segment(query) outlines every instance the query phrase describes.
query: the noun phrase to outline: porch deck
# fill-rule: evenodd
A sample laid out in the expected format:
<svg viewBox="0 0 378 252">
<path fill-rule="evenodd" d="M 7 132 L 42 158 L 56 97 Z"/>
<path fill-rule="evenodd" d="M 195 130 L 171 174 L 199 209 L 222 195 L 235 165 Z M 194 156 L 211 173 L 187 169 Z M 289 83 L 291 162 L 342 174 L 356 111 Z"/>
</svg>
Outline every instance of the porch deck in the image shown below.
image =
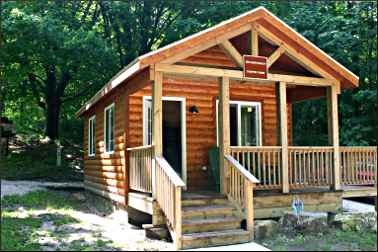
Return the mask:
<svg viewBox="0 0 378 252">
<path fill-rule="evenodd" d="M 309 187 L 290 190 L 290 193 L 284 194 L 279 190 L 255 190 L 254 195 L 254 219 L 276 218 L 280 217 L 286 212 L 291 211 L 291 204 L 294 194 L 304 201 L 306 211 L 317 212 L 336 212 L 340 210 L 342 206 L 342 199 L 346 198 L 361 197 L 377 197 L 377 191 L 375 186 L 342 186 L 342 190 L 334 192 L 330 187 Z M 139 192 L 129 192 L 129 206 L 153 216 L 154 202 L 152 194 Z M 186 191 L 182 193 L 182 200 L 211 200 L 225 198 L 220 194 L 213 191 Z"/>
</svg>

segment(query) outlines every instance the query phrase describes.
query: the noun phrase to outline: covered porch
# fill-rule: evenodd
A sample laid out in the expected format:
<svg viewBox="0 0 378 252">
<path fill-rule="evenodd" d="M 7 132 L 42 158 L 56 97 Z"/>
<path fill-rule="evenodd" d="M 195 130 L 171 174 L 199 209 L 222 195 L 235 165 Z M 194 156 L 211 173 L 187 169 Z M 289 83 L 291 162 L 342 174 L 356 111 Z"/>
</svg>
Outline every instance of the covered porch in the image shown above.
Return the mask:
<svg viewBox="0 0 378 252">
<path fill-rule="evenodd" d="M 220 192 L 230 203 L 238 209 L 240 216 L 247 221 L 247 229 L 253 237 L 253 220 L 257 218 L 267 218 L 278 217 L 291 209 L 292 195 L 298 195 L 305 203 L 306 211 L 338 212 L 341 206 L 343 197 L 371 196 L 376 198 L 376 172 L 377 152 L 376 147 L 347 147 L 339 146 L 338 111 L 337 96 L 340 90 L 337 82 L 321 78 L 276 75 L 265 81 L 248 80 L 241 77 L 242 73 L 236 70 L 231 73 L 210 68 L 200 67 L 196 70 L 189 66 L 169 65 L 156 65 L 153 73 L 154 79 L 152 83 L 152 144 L 127 149 L 127 158 L 129 170 L 129 185 L 130 191 L 128 201 L 130 206 L 152 215 L 152 222 L 157 225 L 167 223 L 171 230 L 172 236 L 180 242 L 183 215 L 188 193 L 186 181 L 175 170 L 163 156 L 162 132 L 163 100 L 163 76 L 175 76 L 216 78 L 218 80 L 219 100 L 217 112 L 218 122 L 220 173 Z M 279 120 L 279 146 L 230 146 L 230 79 L 243 80 L 244 85 L 257 85 L 267 83 L 275 85 L 278 92 L 277 100 Z M 329 146 L 289 146 L 288 128 L 287 93 L 288 86 L 292 94 L 295 90 L 294 86 L 307 86 L 325 89 L 328 107 Z"/>
</svg>

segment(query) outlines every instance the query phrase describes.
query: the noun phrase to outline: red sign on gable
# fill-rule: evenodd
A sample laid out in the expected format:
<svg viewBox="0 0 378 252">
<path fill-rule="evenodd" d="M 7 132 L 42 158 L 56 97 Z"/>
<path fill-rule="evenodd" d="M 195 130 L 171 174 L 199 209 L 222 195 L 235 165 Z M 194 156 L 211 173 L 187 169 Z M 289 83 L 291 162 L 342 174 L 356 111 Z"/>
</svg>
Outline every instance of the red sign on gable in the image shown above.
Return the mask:
<svg viewBox="0 0 378 252">
<path fill-rule="evenodd" d="M 247 78 L 253 78 L 266 79 L 268 78 L 267 57 L 261 56 L 244 55 L 243 57 L 244 61 L 244 77 Z"/>
</svg>

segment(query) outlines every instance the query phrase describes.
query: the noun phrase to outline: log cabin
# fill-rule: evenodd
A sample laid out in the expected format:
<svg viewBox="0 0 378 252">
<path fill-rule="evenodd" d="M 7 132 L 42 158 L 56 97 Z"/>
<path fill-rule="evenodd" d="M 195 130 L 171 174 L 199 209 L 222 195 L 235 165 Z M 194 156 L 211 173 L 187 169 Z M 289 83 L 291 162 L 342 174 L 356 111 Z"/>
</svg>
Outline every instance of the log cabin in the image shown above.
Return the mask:
<svg viewBox="0 0 378 252">
<path fill-rule="evenodd" d="M 279 217 L 290 210 L 294 195 L 302 200 L 306 211 L 318 211 L 334 213 L 341 209 L 343 197 L 376 196 L 377 147 L 345 147 L 339 145 L 338 96 L 343 90 L 358 87 L 358 77 L 264 8 L 260 7 L 159 49 L 138 57 L 115 76 L 77 112 L 77 116 L 84 118 L 84 151 L 85 185 L 87 190 L 125 206 L 151 215 L 152 226 L 166 225 L 177 248 L 190 248 L 247 242 L 253 239 L 253 227 L 254 219 Z M 292 104 L 302 100 L 327 97 L 329 142 L 328 146 L 293 146 Z"/>
</svg>

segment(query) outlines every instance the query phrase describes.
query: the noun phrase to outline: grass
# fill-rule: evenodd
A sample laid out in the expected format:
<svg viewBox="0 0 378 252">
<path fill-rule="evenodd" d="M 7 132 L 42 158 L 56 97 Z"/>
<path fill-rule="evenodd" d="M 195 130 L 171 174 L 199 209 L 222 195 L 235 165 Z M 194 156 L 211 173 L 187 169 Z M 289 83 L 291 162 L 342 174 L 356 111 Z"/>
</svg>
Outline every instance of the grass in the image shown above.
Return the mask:
<svg viewBox="0 0 378 252">
<path fill-rule="evenodd" d="M 321 233 L 308 233 L 304 234 L 300 233 L 288 233 L 283 231 L 277 232 L 278 234 L 272 238 L 263 240 L 258 242 L 274 251 L 377 251 L 377 234 L 372 232 L 364 231 L 344 231 L 337 229 L 330 228 Z"/>
<path fill-rule="evenodd" d="M 61 245 L 48 250 L 54 250 L 58 249 L 65 250 L 97 250 L 108 249 L 112 242 L 98 238 L 91 243 L 80 237 L 76 238 L 78 232 L 84 232 L 81 228 L 76 228 L 75 223 L 80 225 L 81 221 L 74 217 L 74 211 L 79 211 L 84 212 L 88 210 L 84 204 L 72 197 L 69 193 L 50 191 L 35 191 L 22 196 L 5 196 L 1 201 L 2 210 L 1 213 L 1 251 L 29 251 L 42 250 L 44 246 L 51 246 L 43 240 L 56 242 Z M 87 231 L 89 236 L 99 236 L 99 234 L 95 234 L 91 231 Z M 52 229 L 42 227 L 48 223 Z M 68 237 L 72 237 L 70 241 L 66 241 Z"/>
<path fill-rule="evenodd" d="M 81 157 L 80 148 L 71 146 L 63 149 L 62 158 L 62 166 L 58 167 L 56 165 L 56 146 L 53 144 L 38 144 L 31 146 L 24 146 L 16 151 L 12 151 L 10 155 L 0 160 L 0 168 L 1 166 L 0 174 L 2 179 L 13 180 L 35 180 L 60 182 L 65 181 L 81 181 L 83 177 L 80 167 L 82 167 L 81 162 L 82 162 Z"/>
</svg>

